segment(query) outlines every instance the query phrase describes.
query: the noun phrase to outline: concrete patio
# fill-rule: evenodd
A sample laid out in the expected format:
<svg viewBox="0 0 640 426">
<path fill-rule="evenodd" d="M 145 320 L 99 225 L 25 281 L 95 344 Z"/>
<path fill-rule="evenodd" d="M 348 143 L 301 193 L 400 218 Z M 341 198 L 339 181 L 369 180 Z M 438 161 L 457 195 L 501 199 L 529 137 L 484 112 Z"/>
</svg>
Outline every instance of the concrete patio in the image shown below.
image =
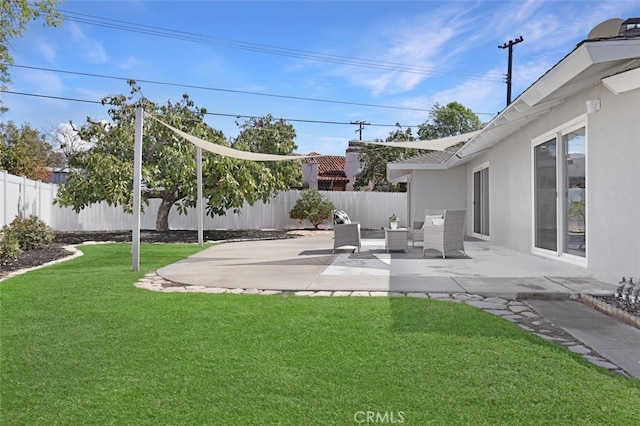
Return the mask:
<svg viewBox="0 0 640 426">
<path fill-rule="evenodd" d="M 616 287 L 612 284 L 605 284 L 592 279 L 584 268 L 540 257 L 525 254 L 480 240 L 466 241 L 466 256 L 454 254 L 444 260 L 435 252 L 422 256 L 422 249 L 417 242 L 415 249 L 410 242 L 408 252 L 386 252 L 382 232 L 369 231 L 364 233 L 360 253 L 349 249 L 332 251 L 332 232 L 317 236 L 306 236 L 282 240 L 233 242 L 216 245 L 189 258 L 158 270 L 160 277 L 181 284 L 214 287 L 263 289 L 294 291 L 362 291 L 468 293 L 509 298 L 526 297 L 563 298 L 582 293 L 611 293 Z"/>
</svg>

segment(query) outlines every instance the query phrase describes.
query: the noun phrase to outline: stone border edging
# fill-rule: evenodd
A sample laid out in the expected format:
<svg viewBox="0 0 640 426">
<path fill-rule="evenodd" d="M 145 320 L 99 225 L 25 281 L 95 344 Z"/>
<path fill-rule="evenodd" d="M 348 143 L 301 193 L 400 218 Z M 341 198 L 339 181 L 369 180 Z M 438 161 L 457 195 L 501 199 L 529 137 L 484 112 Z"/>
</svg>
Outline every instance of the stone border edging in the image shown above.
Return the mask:
<svg viewBox="0 0 640 426">
<path fill-rule="evenodd" d="M 62 258 L 39 265 L 34 267 L 22 269 L 10 272 L 6 276 L 0 277 L 0 281 L 1 281 L 20 275 L 24 274 L 31 271 L 43 268 L 49 266 L 61 263 L 84 255 L 84 253 L 78 249 L 76 245 L 69 245 L 61 247 L 72 253 L 70 255 Z"/>
<path fill-rule="evenodd" d="M 640 318 L 633 315 L 614 306 L 609 305 L 588 294 L 580 294 L 579 301 L 586 305 L 603 313 L 613 317 L 639 329 L 640 329 Z"/>
</svg>

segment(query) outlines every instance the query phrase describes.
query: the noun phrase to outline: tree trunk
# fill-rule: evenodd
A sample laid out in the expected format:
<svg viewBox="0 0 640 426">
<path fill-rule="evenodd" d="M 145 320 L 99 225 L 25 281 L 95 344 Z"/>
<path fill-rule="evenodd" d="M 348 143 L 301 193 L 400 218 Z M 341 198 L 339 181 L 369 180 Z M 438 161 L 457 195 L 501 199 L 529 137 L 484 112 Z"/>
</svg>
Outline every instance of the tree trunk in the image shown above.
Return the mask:
<svg viewBox="0 0 640 426">
<path fill-rule="evenodd" d="M 175 202 L 175 200 L 162 198 L 162 200 L 158 210 L 156 221 L 156 231 L 169 231 L 169 215 L 171 208 Z"/>
</svg>

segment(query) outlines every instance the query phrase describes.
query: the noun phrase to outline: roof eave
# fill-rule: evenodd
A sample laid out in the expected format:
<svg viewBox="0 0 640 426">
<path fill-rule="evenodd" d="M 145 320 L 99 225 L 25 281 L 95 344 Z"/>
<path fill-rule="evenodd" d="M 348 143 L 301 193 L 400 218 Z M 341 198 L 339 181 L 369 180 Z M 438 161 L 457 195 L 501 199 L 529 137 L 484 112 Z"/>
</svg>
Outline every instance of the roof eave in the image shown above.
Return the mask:
<svg viewBox="0 0 640 426">
<path fill-rule="evenodd" d="M 435 163 L 431 164 L 417 163 L 387 163 L 387 179 L 391 182 L 407 182 L 409 177 L 413 171 L 420 170 L 444 170 L 448 168 L 445 161 L 445 163 Z"/>
<path fill-rule="evenodd" d="M 569 91 L 562 96 L 553 98 L 553 95 L 557 93 L 581 73 L 596 64 L 627 60 L 640 60 L 640 37 L 636 39 L 585 41 L 580 44 L 570 53 L 535 82 L 485 126 L 478 135 L 472 138 L 457 151 L 447 162 L 447 167 L 452 167 L 468 160 L 462 161 L 467 157 L 490 148 L 547 112 L 564 102 L 573 92 Z M 630 50 L 629 45 L 636 48 Z"/>
</svg>

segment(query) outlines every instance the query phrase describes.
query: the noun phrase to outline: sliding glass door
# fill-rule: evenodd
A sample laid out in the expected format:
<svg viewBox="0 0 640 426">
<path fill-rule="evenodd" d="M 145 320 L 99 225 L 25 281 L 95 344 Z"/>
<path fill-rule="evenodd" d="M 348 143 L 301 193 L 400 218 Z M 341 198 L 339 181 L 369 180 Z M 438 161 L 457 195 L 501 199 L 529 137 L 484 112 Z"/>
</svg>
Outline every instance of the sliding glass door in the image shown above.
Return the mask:
<svg viewBox="0 0 640 426">
<path fill-rule="evenodd" d="M 582 257 L 586 257 L 586 183 L 585 162 L 586 158 L 585 131 L 584 127 L 562 136 L 564 151 L 564 185 L 565 189 L 564 210 L 564 241 L 563 248 L 565 253 Z"/>
<path fill-rule="evenodd" d="M 476 236 L 488 238 L 489 236 L 489 168 L 487 164 L 474 171 L 473 196 L 473 232 Z"/>
<path fill-rule="evenodd" d="M 557 251 L 557 147 L 556 139 L 555 138 L 534 147 L 535 173 L 535 247 L 553 251 Z"/>
<path fill-rule="evenodd" d="M 541 140 L 533 145 L 534 172 L 534 248 L 552 252 L 558 256 L 568 255 L 585 258 L 587 245 L 586 234 L 586 193 L 587 189 L 586 168 L 586 134 L 584 124 L 578 124 L 559 131 L 554 135 Z"/>
</svg>

